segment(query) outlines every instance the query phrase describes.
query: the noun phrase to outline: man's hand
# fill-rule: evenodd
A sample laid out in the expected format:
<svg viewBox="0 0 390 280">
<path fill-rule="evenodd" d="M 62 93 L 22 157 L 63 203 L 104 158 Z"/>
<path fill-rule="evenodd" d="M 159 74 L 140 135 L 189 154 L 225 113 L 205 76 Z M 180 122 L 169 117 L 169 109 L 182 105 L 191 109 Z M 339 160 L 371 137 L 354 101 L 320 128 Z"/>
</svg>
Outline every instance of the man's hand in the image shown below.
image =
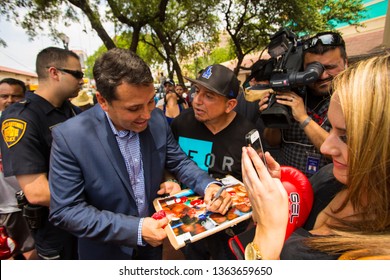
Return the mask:
<svg viewBox="0 0 390 280">
<path fill-rule="evenodd" d="M 258 106 L 259 104 L 259 111 L 262 112 L 266 109 L 267 109 L 269 104 L 268 103 L 270 96 L 270 94 L 275 94 L 273 93 L 266 93 L 259 101 Z"/>
<path fill-rule="evenodd" d="M 293 92 L 283 92 L 277 94 L 276 97 L 278 103 L 284 105 L 291 107 L 292 111 L 292 115 L 295 120 L 299 123 L 303 122 L 308 116 L 307 113 L 303 99 L 300 96 Z"/>
<path fill-rule="evenodd" d="M 152 218 L 148 217 L 144 219 L 142 226 L 142 236 L 143 240 L 149 244 L 154 247 L 158 246 L 162 244 L 164 239 L 167 237 L 165 230 L 162 228 L 164 227 L 168 224 L 169 220 L 165 217 L 161 218 L 163 219 L 156 220 Z"/>
<path fill-rule="evenodd" d="M 181 191 L 181 188 L 179 184 L 175 181 L 166 181 L 160 184 L 160 189 L 157 193 L 158 195 L 162 195 L 166 194 L 171 195 L 175 194 Z"/>
<path fill-rule="evenodd" d="M 207 210 L 219 213 L 223 215 L 226 214 L 230 207 L 231 207 L 232 203 L 231 195 L 227 192 L 225 190 L 221 193 L 220 197 L 215 200 L 214 201 L 214 197 L 218 191 L 221 187 L 220 185 L 215 184 L 211 184 L 206 190 L 204 198 L 204 200 L 207 206 Z"/>
</svg>

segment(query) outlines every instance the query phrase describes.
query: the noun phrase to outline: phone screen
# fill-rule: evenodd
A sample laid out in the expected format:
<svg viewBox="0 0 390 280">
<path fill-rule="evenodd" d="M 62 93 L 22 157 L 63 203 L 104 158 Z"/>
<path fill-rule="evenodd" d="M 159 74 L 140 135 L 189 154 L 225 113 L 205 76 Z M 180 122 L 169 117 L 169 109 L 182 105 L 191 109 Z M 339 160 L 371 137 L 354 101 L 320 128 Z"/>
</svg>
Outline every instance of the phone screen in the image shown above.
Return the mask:
<svg viewBox="0 0 390 280">
<path fill-rule="evenodd" d="M 249 146 L 253 148 L 259 155 L 267 169 L 268 169 L 267 163 L 265 157 L 263 148 L 259 133 L 255 128 L 248 133 L 246 135 L 246 140 L 247 146 Z"/>
</svg>

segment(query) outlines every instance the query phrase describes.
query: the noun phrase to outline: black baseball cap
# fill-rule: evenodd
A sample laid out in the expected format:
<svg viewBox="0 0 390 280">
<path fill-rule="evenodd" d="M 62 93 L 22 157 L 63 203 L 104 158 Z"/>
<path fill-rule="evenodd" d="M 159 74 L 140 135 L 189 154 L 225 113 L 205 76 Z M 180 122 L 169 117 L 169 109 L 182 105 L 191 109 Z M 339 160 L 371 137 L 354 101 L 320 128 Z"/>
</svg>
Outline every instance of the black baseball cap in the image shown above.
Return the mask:
<svg viewBox="0 0 390 280">
<path fill-rule="evenodd" d="M 173 80 L 169 79 L 168 79 L 164 82 L 164 86 L 168 83 L 174 86 L 175 86 L 175 84 Z"/>
<path fill-rule="evenodd" d="M 235 99 L 238 95 L 240 86 L 240 82 L 235 75 L 233 71 L 226 67 L 222 65 L 218 64 L 214 64 L 205 68 L 201 73 L 197 79 L 192 79 L 187 77 L 183 77 L 195 84 L 198 84 L 205 87 L 213 92 L 226 97 L 230 99 Z"/>
</svg>

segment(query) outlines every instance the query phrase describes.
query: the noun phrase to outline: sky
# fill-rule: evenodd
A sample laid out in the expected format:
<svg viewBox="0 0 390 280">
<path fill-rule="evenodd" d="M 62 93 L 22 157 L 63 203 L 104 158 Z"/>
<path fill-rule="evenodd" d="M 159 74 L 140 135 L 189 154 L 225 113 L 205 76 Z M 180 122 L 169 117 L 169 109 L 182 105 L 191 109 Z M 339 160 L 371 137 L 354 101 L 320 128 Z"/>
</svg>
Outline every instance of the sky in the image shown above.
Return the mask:
<svg viewBox="0 0 390 280">
<path fill-rule="evenodd" d="M 40 50 L 50 46 L 63 47 L 62 42 L 57 43 L 51 40 L 48 36 L 42 35 L 36 37 L 33 41 L 29 41 L 27 34 L 22 28 L 12 23 L 6 21 L 0 18 L 0 38 L 4 40 L 7 44 L 7 47 L 0 46 L 0 66 L 8 67 L 13 69 L 35 73 L 35 59 Z M 69 50 L 83 50 L 87 56 L 91 55 L 103 44 L 101 40 L 93 30 L 89 27 L 89 23 L 85 23 L 87 32 L 81 31 L 84 29 L 83 24 L 72 24 L 70 28 L 62 27 L 57 28 L 70 38 L 69 45 Z"/>
</svg>

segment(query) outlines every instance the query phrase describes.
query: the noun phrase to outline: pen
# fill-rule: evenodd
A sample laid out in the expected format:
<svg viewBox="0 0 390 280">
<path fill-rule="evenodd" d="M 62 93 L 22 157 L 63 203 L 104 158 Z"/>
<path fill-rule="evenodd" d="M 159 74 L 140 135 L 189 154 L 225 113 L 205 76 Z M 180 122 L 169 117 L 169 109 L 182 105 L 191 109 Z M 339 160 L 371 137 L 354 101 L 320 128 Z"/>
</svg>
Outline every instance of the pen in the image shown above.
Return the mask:
<svg viewBox="0 0 390 280">
<path fill-rule="evenodd" d="M 224 185 L 217 191 L 217 192 L 213 198 L 210 204 L 210 206 L 220 197 L 222 193 L 228 186 Z"/>
</svg>

